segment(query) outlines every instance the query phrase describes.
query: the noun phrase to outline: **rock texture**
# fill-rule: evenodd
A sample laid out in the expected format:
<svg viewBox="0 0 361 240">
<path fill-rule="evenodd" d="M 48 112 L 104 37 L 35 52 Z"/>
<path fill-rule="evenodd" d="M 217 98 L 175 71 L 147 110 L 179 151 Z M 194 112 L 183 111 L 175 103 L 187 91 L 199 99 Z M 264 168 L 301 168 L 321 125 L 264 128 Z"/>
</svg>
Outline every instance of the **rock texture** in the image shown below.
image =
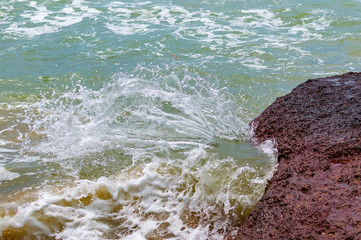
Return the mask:
<svg viewBox="0 0 361 240">
<path fill-rule="evenodd" d="M 255 140 L 260 143 L 268 139 L 274 139 L 277 143 L 279 167 L 269 184 L 265 194 L 238 231 L 236 239 L 361 239 L 361 73 L 348 73 L 343 75 L 309 80 L 295 88 L 287 95 L 279 98 L 252 122 L 255 130 Z"/>
</svg>

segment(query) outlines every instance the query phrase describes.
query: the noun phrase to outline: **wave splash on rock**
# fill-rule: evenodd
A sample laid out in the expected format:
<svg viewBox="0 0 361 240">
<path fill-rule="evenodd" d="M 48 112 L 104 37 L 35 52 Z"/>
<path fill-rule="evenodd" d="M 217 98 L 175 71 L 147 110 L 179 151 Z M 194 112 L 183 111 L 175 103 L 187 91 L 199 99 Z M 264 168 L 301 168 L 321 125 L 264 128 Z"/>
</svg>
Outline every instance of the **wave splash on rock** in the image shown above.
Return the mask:
<svg viewBox="0 0 361 240">
<path fill-rule="evenodd" d="M 271 139 L 277 143 L 279 165 L 278 170 L 270 182 L 265 194 L 245 222 L 238 231 L 236 239 L 361 239 L 361 233 L 361 73 L 349 73 L 336 76 L 309 80 L 295 88 L 288 94 L 279 98 L 251 123 L 255 126 L 254 133 L 255 141 L 260 142 Z"/>
</svg>

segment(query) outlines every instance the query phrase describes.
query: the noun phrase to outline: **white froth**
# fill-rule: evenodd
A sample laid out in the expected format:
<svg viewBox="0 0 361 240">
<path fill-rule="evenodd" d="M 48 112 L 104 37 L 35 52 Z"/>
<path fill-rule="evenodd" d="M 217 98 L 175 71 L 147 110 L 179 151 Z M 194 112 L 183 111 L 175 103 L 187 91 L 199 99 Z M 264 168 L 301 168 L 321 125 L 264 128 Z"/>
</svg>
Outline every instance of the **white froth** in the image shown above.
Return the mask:
<svg viewBox="0 0 361 240">
<path fill-rule="evenodd" d="M 0 181 L 8 180 L 12 180 L 19 177 L 21 175 L 18 173 L 12 172 L 5 169 L 6 168 L 0 165 Z"/>
<path fill-rule="evenodd" d="M 61 159 L 81 156 L 111 148 L 121 148 L 128 154 L 135 156 L 147 156 L 172 150 L 188 149 L 193 146 L 206 146 L 210 143 L 214 142 L 217 137 L 233 139 L 244 138 L 247 126 L 244 122 L 237 117 L 237 108 L 229 97 L 228 89 L 214 89 L 205 81 L 199 79 L 199 86 L 191 86 L 186 82 L 194 80 L 188 76 L 178 80 L 174 75 L 174 79 L 166 77 L 161 84 L 134 78 L 119 78 L 97 92 L 83 88 L 66 93 L 56 99 L 45 99 L 41 102 L 34 104 L 35 111 L 41 113 L 41 117 L 37 115 L 33 127 L 33 131 L 46 135 L 48 140 L 34 146 L 31 142 L 24 142 L 24 146 L 32 151 L 55 154 L 57 158 Z M 177 85 L 171 87 L 170 85 L 174 80 Z"/>
<path fill-rule="evenodd" d="M 58 11 L 52 11 L 48 9 L 45 5 L 39 5 L 36 1 L 32 1 L 27 5 L 33 9 L 27 10 L 19 15 L 25 20 L 10 24 L 5 30 L 5 33 L 15 35 L 26 36 L 31 38 L 37 36 L 57 32 L 61 30 L 61 28 L 70 26 L 80 22 L 85 18 L 90 17 L 94 17 L 102 12 L 95 9 L 85 5 L 84 1 L 80 1 L 74 0 L 71 5 L 68 5 L 62 9 Z M 27 23 L 29 21 L 36 25 L 29 27 Z"/>
<path fill-rule="evenodd" d="M 108 177 L 102 177 L 97 180 L 80 180 L 69 186 L 65 187 L 58 192 L 48 191 L 40 194 L 38 199 L 27 206 L 19 207 L 17 215 L 0 219 L 0 231 L 10 226 L 17 228 L 31 225 L 34 231 L 61 239 L 86 239 L 90 238 L 103 239 L 112 232 L 117 232 L 117 238 L 125 239 L 144 238 L 162 238 L 167 235 L 177 239 L 217 239 L 223 237 L 218 231 L 226 229 L 233 222 L 235 207 L 251 205 L 258 199 L 254 199 L 254 193 L 249 195 L 240 191 L 240 180 L 250 173 L 259 174 L 255 180 L 250 182 L 257 196 L 260 197 L 264 186 L 270 175 L 266 174 L 249 166 L 236 166 L 232 158 L 224 159 L 208 159 L 209 155 L 201 148 L 189 151 L 188 157 L 181 162 L 168 162 L 161 159 L 125 170 L 116 175 Z M 47 218 L 56 226 L 63 226 L 55 229 L 48 225 Z M 176 170 L 179 174 L 170 174 Z M 115 226 L 109 225 L 113 222 L 117 223 Z M 214 227 L 210 228 L 211 221 Z M 100 192 L 105 193 L 104 197 Z M 42 216 L 39 220 L 38 215 Z"/>
<path fill-rule="evenodd" d="M 242 13 L 246 14 L 245 16 L 239 17 L 234 18 L 231 22 L 232 26 L 236 26 L 254 28 L 263 28 L 265 27 L 277 29 L 283 25 L 284 24 L 282 20 L 278 17 L 275 16 L 275 14 L 266 9 L 251 9 L 249 10 L 242 10 Z"/>
<path fill-rule="evenodd" d="M 230 63 L 241 62 L 246 69 L 261 71 L 272 69 L 277 70 L 283 67 L 282 63 L 277 64 L 273 61 L 265 61 L 261 56 L 237 55 L 238 48 L 248 52 L 258 49 L 267 49 L 273 53 L 277 53 L 276 59 L 286 58 L 288 62 L 294 62 L 293 67 L 299 67 L 297 59 L 314 58 L 318 53 L 306 55 L 300 52 L 293 52 L 291 47 L 312 40 L 323 40 L 335 17 L 335 12 L 318 9 L 313 9 L 300 19 L 293 20 L 283 16 L 294 10 L 288 7 L 282 11 L 265 8 L 239 8 L 239 14 L 227 16 L 227 12 L 202 8 L 193 8 L 177 5 L 173 3 L 163 5 L 150 2 L 127 2 L 113 1 L 103 6 L 101 11 L 96 8 L 97 3 L 93 3 L 86 1 L 75 0 L 60 9 L 52 9 L 45 3 L 30 2 L 28 6 L 32 8 L 20 13 L 21 19 L 14 22 L 12 17 L 3 18 L 7 22 L 4 32 L 11 36 L 24 36 L 33 37 L 60 31 L 64 28 L 80 23 L 86 18 L 98 19 L 97 16 L 104 16 L 104 22 L 98 26 L 103 27 L 115 34 L 132 37 L 137 34 L 144 35 L 154 32 L 166 30 L 173 36 L 179 39 L 191 40 L 219 53 L 232 52 L 231 57 L 224 56 L 226 61 Z M 185 57 L 193 59 L 203 59 L 203 63 L 214 63 L 214 55 L 185 53 Z M 162 57 L 167 56 L 162 52 L 170 50 L 166 46 L 152 47 L 154 56 Z M 29 21 L 36 25 L 30 27 L 24 23 Z M 319 64 L 324 65 L 324 60 L 316 60 Z M 287 53 L 281 50 L 284 49 L 288 49 Z M 103 55 L 99 57 L 106 59 Z"/>
<path fill-rule="evenodd" d="M 313 47 L 312 41 L 341 41 L 354 34 L 346 32 L 338 36 L 333 32 L 338 13 L 316 9 L 310 11 L 288 4 L 271 8 L 255 4 L 241 4 L 234 10 L 225 5 L 226 1 L 205 1 L 189 4 L 159 1 L 111 1 L 107 2 L 80 0 L 58 1 L 25 1 L 12 1 L 9 5 L 22 2 L 24 8 L 20 10 L 0 2 L 0 23 L 4 39 L 42 36 L 66 30 L 73 26 L 77 35 L 69 35 L 81 40 L 85 50 L 80 50 L 91 60 L 106 62 L 109 57 L 126 53 L 138 55 L 140 63 L 143 56 L 163 61 L 172 54 L 176 66 L 160 66 L 168 70 L 177 68 L 178 73 L 165 71 L 160 74 L 154 69 L 134 69 L 135 75 L 121 75 L 97 91 L 81 86 L 69 86 L 69 91 L 42 98 L 27 110 L 27 120 L 20 123 L 30 127 L 31 134 L 17 129 L 19 135 L 13 142 L 0 139 L 1 163 L 43 161 L 61 168 L 70 168 L 65 173 L 77 179 L 85 177 L 91 180 L 79 180 L 68 185 L 50 187 L 37 192 L 39 199 L 19 207 L 17 215 L 0 219 L 0 230 L 10 226 L 33 230 L 60 239 L 159 239 L 168 237 L 175 239 L 222 239 L 221 232 L 230 228 L 240 215 L 247 212 L 262 194 L 264 186 L 273 173 L 277 151 L 271 140 L 258 147 L 268 156 L 263 170 L 257 163 L 243 164 L 235 157 L 220 157 L 215 153 L 221 141 L 229 140 L 230 144 L 247 139 L 247 126 L 243 120 L 242 103 L 236 101 L 226 88 L 217 85 L 210 76 L 203 77 L 191 75 L 188 68 L 178 69 L 182 62 L 191 63 L 193 70 L 201 72 L 203 67 L 207 68 L 206 72 L 217 71 L 219 62 L 240 66 L 240 70 L 231 69 L 229 74 L 254 76 L 261 72 L 273 71 L 278 81 L 303 64 L 323 66 L 327 63 Z M 120 151 L 112 155 L 114 168 L 127 160 L 123 167 L 99 176 L 87 175 L 87 165 L 99 165 L 102 169 L 109 167 L 107 151 Z M 1 181 L 16 181 L 19 174 L 6 169 L 5 165 L 0 168 Z M 321 68 L 315 75 L 336 74 Z M 88 26 L 80 24 L 89 17 L 95 23 Z M 21 146 L 21 155 L 13 157 Z M 117 41 L 113 48 L 110 41 Z M 92 34 L 85 32 L 91 28 Z"/>
<path fill-rule="evenodd" d="M 107 28 L 117 34 L 126 35 L 130 35 L 138 33 L 147 31 L 147 29 L 148 25 L 142 24 L 129 24 L 125 22 L 121 23 L 119 24 L 121 25 L 115 25 L 107 23 L 106 26 Z"/>
<path fill-rule="evenodd" d="M 38 36 L 44 34 L 53 33 L 58 31 L 58 28 L 53 26 L 46 25 L 39 27 L 28 28 L 26 27 L 20 27 L 18 23 L 13 23 L 15 24 L 12 24 L 7 28 L 5 32 L 11 34 L 20 35 L 24 35 L 29 37 L 33 37 Z"/>
<path fill-rule="evenodd" d="M 63 94 L 44 97 L 27 108 L 25 120 L 34 136 L 44 136 L 40 139 L 25 133 L 18 138 L 22 140 L 22 152 L 34 154 L 46 163 L 56 163 L 77 180 L 71 183 L 62 183 L 55 186 L 45 185 L 41 190 L 33 190 L 31 194 L 36 200 L 17 208 L 17 214 L 0 218 L 0 231 L 10 228 L 32 229 L 28 234 L 32 236 L 49 236 L 61 239 L 104 239 L 111 238 L 132 239 L 137 238 L 214 239 L 221 238 L 221 232 L 231 228 L 238 219 L 240 212 L 248 211 L 261 195 L 274 169 L 272 159 L 267 157 L 267 164 L 262 167 L 244 162 L 232 157 L 221 157 L 217 149 L 222 147 L 221 141 L 228 141 L 233 144 L 246 139 L 248 127 L 239 117 L 241 109 L 235 102 L 228 89 L 219 85 L 218 79 L 202 77 L 184 68 L 181 75 L 174 71 L 164 76 L 158 73 L 159 69 L 139 67 L 135 71 L 139 76 L 122 74 L 98 90 L 94 90 L 78 85 Z M 120 150 L 123 155 L 110 164 L 121 164 L 130 156 L 129 163 L 115 172 L 86 180 L 79 180 L 81 171 L 87 168 L 87 161 L 93 165 L 98 164 L 105 168 L 110 166 L 105 151 Z M 141 73 L 153 74 L 152 81 L 139 77 Z M 96 156 L 96 160 L 86 158 Z"/>
<path fill-rule="evenodd" d="M 267 140 L 265 141 L 260 145 L 259 146 L 260 149 L 264 152 L 271 157 L 276 157 L 277 155 L 277 153 L 276 142 L 272 140 Z"/>
</svg>

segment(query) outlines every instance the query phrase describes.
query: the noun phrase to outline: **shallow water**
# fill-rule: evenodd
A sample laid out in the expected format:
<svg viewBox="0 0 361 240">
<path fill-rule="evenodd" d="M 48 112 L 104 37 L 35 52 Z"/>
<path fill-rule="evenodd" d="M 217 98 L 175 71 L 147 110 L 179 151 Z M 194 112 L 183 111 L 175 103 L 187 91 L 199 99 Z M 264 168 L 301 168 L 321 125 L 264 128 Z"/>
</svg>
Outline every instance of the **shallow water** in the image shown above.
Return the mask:
<svg viewBox="0 0 361 240">
<path fill-rule="evenodd" d="M 266 184 L 276 169 L 276 154 L 271 141 L 257 147 L 250 143 L 251 133 L 248 124 L 278 97 L 287 93 L 294 87 L 307 79 L 360 70 L 361 56 L 361 2 L 356 0 L 342 1 L 239 1 L 193 1 L 109 1 L 97 0 L 17 1 L 7 0 L 0 3 L 0 204 L 0 231 L 4 239 L 24 238 L 59 239 L 219 239 L 239 225 L 262 195 Z"/>
</svg>

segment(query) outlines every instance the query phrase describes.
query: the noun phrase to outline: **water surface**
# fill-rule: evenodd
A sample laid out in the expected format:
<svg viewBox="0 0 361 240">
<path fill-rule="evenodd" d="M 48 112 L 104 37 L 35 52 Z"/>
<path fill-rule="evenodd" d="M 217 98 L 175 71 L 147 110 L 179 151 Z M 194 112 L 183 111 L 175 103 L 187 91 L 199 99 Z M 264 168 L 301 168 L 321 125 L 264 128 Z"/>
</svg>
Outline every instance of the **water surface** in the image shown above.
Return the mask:
<svg viewBox="0 0 361 240">
<path fill-rule="evenodd" d="M 220 239 L 242 222 L 263 193 L 268 180 L 276 169 L 275 154 L 271 141 L 257 147 L 250 143 L 251 133 L 248 124 L 276 99 L 307 79 L 360 70 L 361 56 L 361 2 L 356 0 L 332 1 L 304 1 L 212 0 L 198 1 L 190 0 L 174 1 L 36 0 L 5 0 L 0 3 L 0 229 L 3 239 L 25 238 L 54 239 Z"/>
</svg>

